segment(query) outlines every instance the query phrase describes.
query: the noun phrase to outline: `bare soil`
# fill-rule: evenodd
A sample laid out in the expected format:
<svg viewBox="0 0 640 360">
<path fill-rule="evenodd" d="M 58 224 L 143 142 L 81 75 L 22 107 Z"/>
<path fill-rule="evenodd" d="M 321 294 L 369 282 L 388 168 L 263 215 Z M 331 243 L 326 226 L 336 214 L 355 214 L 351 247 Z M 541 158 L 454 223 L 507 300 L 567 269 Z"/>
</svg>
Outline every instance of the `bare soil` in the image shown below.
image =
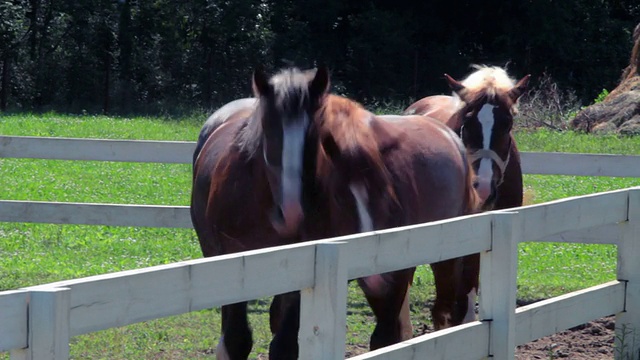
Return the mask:
<svg viewBox="0 0 640 360">
<path fill-rule="evenodd" d="M 539 339 L 517 347 L 516 352 L 516 360 L 543 359 L 574 359 L 579 360 L 586 359 L 597 360 L 614 358 L 614 347 L 613 349 L 615 324 L 614 317 L 607 317 L 581 325 L 563 332 Z"/>
</svg>

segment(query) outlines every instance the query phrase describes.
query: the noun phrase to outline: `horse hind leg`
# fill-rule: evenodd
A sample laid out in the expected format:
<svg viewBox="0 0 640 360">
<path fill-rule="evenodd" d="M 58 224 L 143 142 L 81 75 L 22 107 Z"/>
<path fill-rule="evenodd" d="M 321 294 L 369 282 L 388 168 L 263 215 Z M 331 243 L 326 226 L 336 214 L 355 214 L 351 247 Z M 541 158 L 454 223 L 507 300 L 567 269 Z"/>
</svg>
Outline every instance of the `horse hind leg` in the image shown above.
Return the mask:
<svg viewBox="0 0 640 360">
<path fill-rule="evenodd" d="M 412 331 L 410 319 L 408 296 L 409 286 L 411 282 L 415 268 L 411 268 L 394 272 L 371 276 L 357 280 L 358 281 L 376 318 L 377 323 L 371 336 L 370 343 L 370 350 L 374 350 L 400 342 L 409 338 L 412 336 Z"/>
<path fill-rule="evenodd" d="M 243 360 L 248 359 L 253 343 L 252 336 L 247 317 L 247 302 L 243 302 L 234 304 L 222 306 L 222 335 L 216 349 L 216 358 L 220 360 Z"/>
</svg>

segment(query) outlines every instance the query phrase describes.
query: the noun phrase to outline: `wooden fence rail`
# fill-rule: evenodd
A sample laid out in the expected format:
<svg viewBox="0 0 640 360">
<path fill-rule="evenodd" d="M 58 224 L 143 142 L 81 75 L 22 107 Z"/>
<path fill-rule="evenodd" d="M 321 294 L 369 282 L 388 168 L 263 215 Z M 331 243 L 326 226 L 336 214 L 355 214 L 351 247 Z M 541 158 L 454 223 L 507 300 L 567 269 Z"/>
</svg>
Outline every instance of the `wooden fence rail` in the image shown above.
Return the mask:
<svg viewBox="0 0 640 360">
<path fill-rule="evenodd" d="M 195 142 L 87 139 L 14 136 L 0 136 L 0 158 L 24 158 L 97 161 L 136 162 L 190 164 L 195 146 Z M 553 153 L 527 152 L 522 152 L 521 157 L 523 172 L 529 174 L 594 176 L 640 177 L 640 156 L 628 155 Z"/>
<path fill-rule="evenodd" d="M 424 351 L 434 352 L 436 358 L 479 358 L 513 359 L 514 346 L 603 316 L 618 314 L 617 326 L 640 327 L 639 279 L 640 187 L 560 200 L 548 203 L 381 231 L 158 266 L 53 283 L 1 293 L 0 351 L 12 350 L 12 359 L 67 359 L 69 337 L 99 330 L 296 290 L 303 290 L 300 342 L 301 358 L 328 359 L 342 358 L 344 354 L 347 279 L 433 262 L 477 252 L 482 253 L 480 313 L 480 321 L 408 340 L 400 344 L 358 356 L 353 359 L 424 359 Z M 616 240 L 606 239 L 620 246 L 618 280 L 517 309 L 515 299 L 518 242 L 545 238 L 576 229 L 585 230 L 601 226 L 618 227 L 622 235 Z M 585 241 L 599 243 L 598 238 Z M 268 281 L 278 276 L 279 282 Z"/>
</svg>

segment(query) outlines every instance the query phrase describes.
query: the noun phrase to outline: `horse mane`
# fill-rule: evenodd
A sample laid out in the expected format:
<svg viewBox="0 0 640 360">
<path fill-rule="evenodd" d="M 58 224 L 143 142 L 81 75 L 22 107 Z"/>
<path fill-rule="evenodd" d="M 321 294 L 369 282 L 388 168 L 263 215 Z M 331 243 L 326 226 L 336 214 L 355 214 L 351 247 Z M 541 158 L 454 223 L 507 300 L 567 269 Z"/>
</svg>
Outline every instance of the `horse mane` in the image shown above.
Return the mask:
<svg viewBox="0 0 640 360">
<path fill-rule="evenodd" d="M 290 68 L 282 69 L 269 79 L 269 84 L 272 90 L 272 94 L 265 95 L 259 94 L 254 90 L 254 95 L 258 100 L 255 110 L 241 129 L 237 138 L 237 144 L 241 152 L 246 153 L 249 157 L 253 157 L 262 144 L 262 136 L 263 132 L 262 123 L 262 118 L 269 115 L 269 112 L 273 111 L 277 114 L 298 114 L 304 111 L 309 99 L 309 81 L 315 76 L 315 70 L 302 71 L 296 67 Z"/>
<path fill-rule="evenodd" d="M 465 99 L 461 99 L 459 93 L 453 92 L 454 102 L 458 111 L 470 103 L 475 103 L 484 100 L 491 103 L 505 103 L 514 116 L 517 112 L 517 104 L 504 95 L 515 86 L 516 81 L 508 75 L 505 69 L 501 67 L 474 64 L 470 66 L 476 70 L 469 75 L 460 83 L 465 87 L 463 95 Z"/>
<path fill-rule="evenodd" d="M 330 133 L 340 152 L 341 160 L 344 166 L 343 175 L 351 180 L 364 177 L 363 173 L 370 169 L 375 171 L 380 175 L 386 186 L 383 190 L 389 194 L 392 199 L 397 199 L 391 184 L 391 176 L 382 157 L 381 147 L 373 127 L 377 125 L 375 115 L 364 108 L 361 104 L 346 98 L 335 95 L 329 95 L 317 115 L 316 119 L 320 124 L 322 131 Z"/>
</svg>

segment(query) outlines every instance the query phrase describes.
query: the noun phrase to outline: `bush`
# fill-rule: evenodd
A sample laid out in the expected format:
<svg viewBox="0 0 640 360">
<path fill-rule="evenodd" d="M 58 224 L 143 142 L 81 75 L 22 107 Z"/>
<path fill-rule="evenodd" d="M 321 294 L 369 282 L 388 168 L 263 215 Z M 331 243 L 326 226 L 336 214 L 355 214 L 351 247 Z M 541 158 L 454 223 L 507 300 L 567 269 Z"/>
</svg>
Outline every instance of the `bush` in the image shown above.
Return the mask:
<svg viewBox="0 0 640 360">
<path fill-rule="evenodd" d="M 558 85 L 548 74 L 544 73 L 541 78 L 537 86 L 530 89 L 519 99 L 519 113 L 516 117 L 515 122 L 517 126 L 527 128 L 534 128 L 545 127 L 557 130 L 564 130 L 568 128 L 568 123 L 577 113 L 581 109 L 581 104 L 574 90 L 561 90 Z"/>
</svg>

